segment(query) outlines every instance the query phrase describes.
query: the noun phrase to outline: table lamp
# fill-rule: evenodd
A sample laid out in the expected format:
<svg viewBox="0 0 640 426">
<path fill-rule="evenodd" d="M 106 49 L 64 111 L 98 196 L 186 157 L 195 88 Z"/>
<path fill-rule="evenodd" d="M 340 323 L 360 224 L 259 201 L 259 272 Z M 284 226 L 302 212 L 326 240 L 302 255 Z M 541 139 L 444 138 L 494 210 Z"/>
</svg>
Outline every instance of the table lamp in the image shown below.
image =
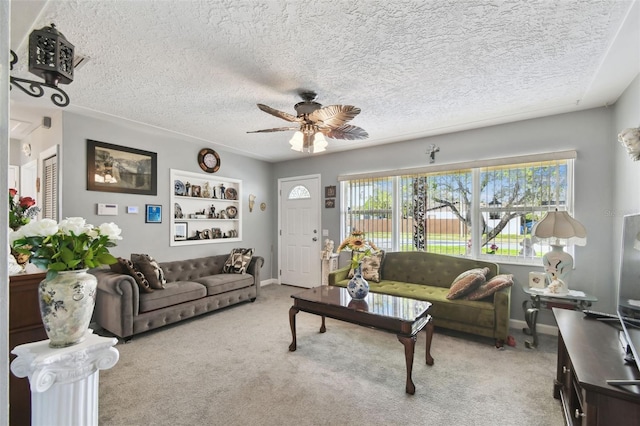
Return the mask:
<svg viewBox="0 0 640 426">
<path fill-rule="evenodd" d="M 556 211 L 550 211 L 546 213 L 542 220 L 535 224 L 532 230 L 532 235 L 540 239 L 546 239 L 551 241 L 550 243 L 552 250 L 544 255 L 542 259 L 545 270 L 547 281 L 550 285 L 556 278 L 565 284 L 555 292 L 561 294 L 565 294 L 569 291 L 568 287 L 573 266 L 573 259 L 571 255 L 563 250 L 563 247 L 570 242 L 577 245 L 586 245 L 586 230 L 582 224 L 572 217 L 565 211 Z"/>
</svg>

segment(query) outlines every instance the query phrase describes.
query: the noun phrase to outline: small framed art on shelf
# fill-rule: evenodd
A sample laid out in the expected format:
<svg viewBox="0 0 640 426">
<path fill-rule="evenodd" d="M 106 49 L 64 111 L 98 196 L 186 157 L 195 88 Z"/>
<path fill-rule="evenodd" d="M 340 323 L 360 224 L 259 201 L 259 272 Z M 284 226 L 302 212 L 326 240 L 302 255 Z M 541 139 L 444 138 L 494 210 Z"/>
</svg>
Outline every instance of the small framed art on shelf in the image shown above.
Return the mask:
<svg viewBox="0 0 640 426">
<path fill-rule="evenodd" d="M 174 240 L 177 241 L 183 241 L 187 239 L 188 231 L 188 224 L 185 222 L 175 222 L 174 225 Z"/>
</svg>

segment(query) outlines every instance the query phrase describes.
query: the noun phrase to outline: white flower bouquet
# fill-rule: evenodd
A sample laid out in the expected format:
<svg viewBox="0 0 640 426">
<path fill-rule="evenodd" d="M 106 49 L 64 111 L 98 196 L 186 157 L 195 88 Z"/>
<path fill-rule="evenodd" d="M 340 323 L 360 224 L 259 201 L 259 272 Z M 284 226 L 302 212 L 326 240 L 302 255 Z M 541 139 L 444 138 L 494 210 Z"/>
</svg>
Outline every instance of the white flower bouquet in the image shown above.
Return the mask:
<svg viewBox="0 0 640 426">
<path fill-rule="evenodd" d="M 116 245 L 116 241 L 121 239 L 121 230 L 115 223 L 104 223 L 97 227 L 86 223 L 85 219 L 80 217 L 70 217 L 58 223 L 50 219 L 31 221 L 16 231 L 10 233 L 9 238 L 11 246 L 19 253 L 30 255 L 30 262 L 43 269 L 47 269 L 47 279 L 51 279 L 60 271 L 80 270 L 115 263 L 117 259 L 107 249 Z"/>
</svg>

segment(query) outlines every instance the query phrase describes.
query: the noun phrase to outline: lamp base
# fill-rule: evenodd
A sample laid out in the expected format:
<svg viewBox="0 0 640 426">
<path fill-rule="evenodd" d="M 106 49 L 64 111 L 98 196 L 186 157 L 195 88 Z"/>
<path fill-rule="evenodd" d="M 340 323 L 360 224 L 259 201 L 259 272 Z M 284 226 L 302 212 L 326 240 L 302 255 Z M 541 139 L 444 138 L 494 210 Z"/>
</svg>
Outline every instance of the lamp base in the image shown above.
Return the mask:
<svg viewBox="0 0 640 426">
<path fill-rule="evenodd" d="M 563 246 L 559 245 L 552 245 L 552 250 L 544 255 L 543 255 L 542 260 L 546 275 L 547 283 L 550 284 L 555 280 L 561 280 L 565 285 L 564 287 L 568 290 L 568 286 L 570 282 L 571 273 L 573 269 L 573 259 L 571 255 L 563 250 Z"/>
</svg>

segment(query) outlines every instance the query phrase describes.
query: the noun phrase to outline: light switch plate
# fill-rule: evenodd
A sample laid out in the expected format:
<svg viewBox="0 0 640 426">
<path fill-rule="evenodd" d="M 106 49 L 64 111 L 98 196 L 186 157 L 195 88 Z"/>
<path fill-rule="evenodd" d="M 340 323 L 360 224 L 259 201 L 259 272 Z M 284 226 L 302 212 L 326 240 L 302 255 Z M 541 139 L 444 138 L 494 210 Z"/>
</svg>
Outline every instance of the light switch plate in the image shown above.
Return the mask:
<svg viewBox="0 0 640 426">
<path fill-rule="evenodd" d="M 138 206 L 127 206 L 127 213 L 130 214 L 138 214 L 139 212 Z"/>
</svg>

